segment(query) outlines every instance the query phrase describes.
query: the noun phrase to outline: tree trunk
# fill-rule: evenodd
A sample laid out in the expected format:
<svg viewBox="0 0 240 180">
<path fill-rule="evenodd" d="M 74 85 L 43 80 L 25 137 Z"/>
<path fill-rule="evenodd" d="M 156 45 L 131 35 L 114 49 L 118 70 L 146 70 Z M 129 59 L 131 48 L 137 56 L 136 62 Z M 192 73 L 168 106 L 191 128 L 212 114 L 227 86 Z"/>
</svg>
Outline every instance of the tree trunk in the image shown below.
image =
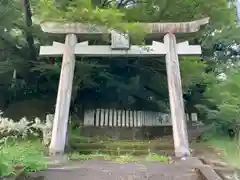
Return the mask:
<svg viewBox="0 0 240 180">
<path fill-rule="evenodd" d="M 31 59 L 31 60 L 35 61 L 37 58 L 36 50 L 34 44 L 34 38 L 32 34 L 32 14 L 30 5 L 30 1 L 28 0 L 24 0 L 25 19 L 25 22 L 27 27 L 25 31 L 26 36 L 26 40 L 28 44 L 29 50 L 29 56 Z"/>
<path fill-rule="evenodd" d="M 240 150 L 240 125 L 237 124 L 235 128 L 235 137 L 238 150 L 239 152 Z"/>
</svg>

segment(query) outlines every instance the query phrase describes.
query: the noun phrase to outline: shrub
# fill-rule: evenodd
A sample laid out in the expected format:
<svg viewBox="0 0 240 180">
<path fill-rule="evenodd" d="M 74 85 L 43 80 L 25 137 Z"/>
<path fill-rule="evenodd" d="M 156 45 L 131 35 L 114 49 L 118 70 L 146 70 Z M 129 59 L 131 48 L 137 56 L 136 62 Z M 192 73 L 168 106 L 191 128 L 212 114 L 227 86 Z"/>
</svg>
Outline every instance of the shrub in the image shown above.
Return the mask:
<svg viewBox="0 0 240 180">
<path fill-rule="evenodd" d="M 53 119 L 51 115 L 47 115 L 45 121 L 42 121 L 38 118 L 36 118 L 32 121 L 27 120 L 27 118 L 23 117 L 19 121 L 15 122 L 11 119 L 7 118 L 1 116 L 2 112 L 0 110 L 0 172 L 0 176 L 6 176 L 13 175 L 20 171 L 32 172 L 39 171 L 46 168 L 47 163 L 44 157 L 44 149 L 40 142 L 33 141 L 28 141 L 32 136 L 37 137 L 42 137 L 42 141 L 44 145 L 48 145 L 51 139 L 52 121 Z"/>
<path fill-rule="evenodd" d="M 0 113 L 0 144 L 5 143 L 10 139 L 25 139 L 31 136 L 40 137 L 44 138 L 43 139 L 43 143 L 44 145 L 48 145 L 50 141 L 51 137 L 52 125 L 53 119 L 52 115 L 47 115 L 45 121 L 41 121 L 39 118 L 35 118 L 35 120 L 33 121 L 26 120 L 28 119 L 24 117 L 19 120 L 20 121 L 15 122 L 11 119 L 2 117 Z"/>
<path fill-rule="evenodd" d="M 45 146 L 49 145 L 51 139 L 52 131 L 53 119 L 53 115 L 48 114 L 46 117 L 46 118 L 45 122 L 41 121 L 39 118 L 35 118 L 35 123 L 30 126 L 36 130 L 40 130 L 42 134 L 43 139 L 43 143 Z"/>
</svg>

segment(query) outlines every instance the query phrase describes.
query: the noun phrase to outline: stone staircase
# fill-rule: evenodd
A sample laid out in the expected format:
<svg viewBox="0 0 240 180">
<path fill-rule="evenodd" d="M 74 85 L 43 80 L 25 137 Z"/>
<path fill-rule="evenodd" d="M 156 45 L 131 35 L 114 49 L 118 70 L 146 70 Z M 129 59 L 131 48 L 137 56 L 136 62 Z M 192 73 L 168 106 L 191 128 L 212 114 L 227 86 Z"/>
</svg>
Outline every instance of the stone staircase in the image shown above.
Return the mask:
<svg viewBox="0 0 240 180">
<path fill-rule="evenodd" d="M 136 155 L 146 155 L 150 153 L 156 153 L 160 155 L 163 155 L 170 156 L 174 155 L 173 141 L 172 138 L 170 138 L 151 140 L 150 141 L 146 140 L 142 141 L 138 140 L 117 140 L 106 138 L 100 137 L 102 138 L 94 137 L 96 138 L 82 137 L 74 137 L 76 138 L 71 138 L 70 147 L 71 151 L 78 152 L 82 154 L 100 153 L 114 155 L 125 155 L 125 154 L 138 156 Z"/>
</svg>

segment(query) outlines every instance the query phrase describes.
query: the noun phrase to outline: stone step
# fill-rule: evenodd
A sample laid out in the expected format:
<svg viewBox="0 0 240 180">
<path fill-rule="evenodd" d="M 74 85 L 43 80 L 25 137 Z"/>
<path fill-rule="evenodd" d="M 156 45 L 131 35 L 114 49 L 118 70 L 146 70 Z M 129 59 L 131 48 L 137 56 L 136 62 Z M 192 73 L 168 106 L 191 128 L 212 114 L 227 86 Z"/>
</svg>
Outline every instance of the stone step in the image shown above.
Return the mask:
<svg viewBox="0 0 240 180">
<path fill-rule="evenodd" d="M 191 169 L 187 168 L 183 166 L 177 166 L 168 164 L 158 163 L 149 162 L 141 164 L 137 163 L 118 163 L 110 161 L 96 160 L 87 160 L 89 161 L 75 162 L 70 163 L 72 164 L 68 164 L 58 167 L 52 168 L 45 172 L 45 178 L 51 180 L 63 180 L 67 179 L 76 180 L 82 179 L 80 180 L 103 180 L 107 179 L 116 180 L 160 180 L 160 179 L 165 180 L 198 180 L 199 176 L 198 173 Z"/>
<path fill-rule="evenodd" d="M 108 143 L 110 142 L 86 143 L 77 143 L 75 142 L 70 144 L 70 147 L 74 149 L 111 149 L 128 149 L 145 150 L 151 149 L 154 150 L 165 150 L 172 149 L 174 148 L 173 144 L 168 143 L 162 144 L 144 143 L 123 143 L 116 142 Z"/>
<path fill-rule="evenodd" d="M 218 175 L 219 176 L 224 180 L 234 180 L 233 175 L 236 174 L 234 169 L 231 167 L 226 163 L 220 160 L 215 160 L 211 159 L 207 158 L 209 159 L 202 157 L 200 157 L 201 161 L 206 165 L 211 166 L 212 168 Z"/>
<path fill-rule="evenodd" d="M 76 142 L 85 143 L 102 142 L 111 142 L 128 143 L 132 142 L 137 143 L 168 143 L 173 143 L 173 139 L 172 136 L 168 136 L 152 140 L 118 140 L 111 138 L 102 136 L 100 137 L 86 137 L 73 135 L 68 138 L 72 141 Z"/>
<path fill-rule="evenodd" d="M 79 152 L 81 154 L 94 154 L 99 153 L 113 155 L 125 155 L 127 154 L 135 156 L 144 155 L 148 155 L 150 153 L 155 153 L 161 155 L 169 156 L 173 156 L 174 154 L 174 150 L 150 150 L 152 151 L 147 150 L 143 150 L 125 149 L 118 149 L 120 150 L 114 149 L 79 149 L 74 152 Z"/>
</svg>

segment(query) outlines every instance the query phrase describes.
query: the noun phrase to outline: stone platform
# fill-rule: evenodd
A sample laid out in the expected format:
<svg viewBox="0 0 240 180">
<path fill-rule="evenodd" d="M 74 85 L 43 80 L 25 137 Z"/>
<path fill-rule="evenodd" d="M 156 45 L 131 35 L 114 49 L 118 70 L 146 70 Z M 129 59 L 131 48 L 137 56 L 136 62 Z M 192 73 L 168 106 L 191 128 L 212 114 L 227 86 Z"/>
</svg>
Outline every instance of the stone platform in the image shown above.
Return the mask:
<svg viewBox="0 0 240 180">
<path fill-rule="evenodd" d="M 41 175 L 43 179 L 48 180 L 112 180 L 222 180 L 213 170 L 210 166 L 202 164 L 202 162 L 196 158 L 189 158 L 185 160 L 179 160 L 172 164 L 168 164 L 157 162 L 144 162 L 118 163 L 110 161 L 98 160 L 91 160 L 79 162 L 72 162 L 65 165 L 50 168 L 46 171 L 38 174 L 38 178 Z"/>
</svg>

